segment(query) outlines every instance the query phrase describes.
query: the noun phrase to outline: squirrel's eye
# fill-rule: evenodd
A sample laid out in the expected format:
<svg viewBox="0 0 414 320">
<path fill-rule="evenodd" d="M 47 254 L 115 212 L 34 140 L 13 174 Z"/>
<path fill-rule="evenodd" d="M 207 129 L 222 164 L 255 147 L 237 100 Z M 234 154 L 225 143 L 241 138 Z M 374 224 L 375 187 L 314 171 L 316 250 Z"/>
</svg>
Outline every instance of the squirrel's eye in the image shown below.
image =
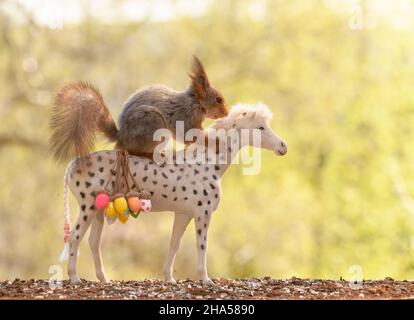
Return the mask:
<svg viewBox="0 0 414 320">
<path fill-rule="evenodd" d="M 264 130 L 264 127 L 262 126 L 258 128 L 260 130 Z"/>
<path fill-rule="evenodd" d="M 216 103 L 221 104 L 223 101 L 223 99 L 219 96 L 218 95 L 215 99 Z"/>
</svg>

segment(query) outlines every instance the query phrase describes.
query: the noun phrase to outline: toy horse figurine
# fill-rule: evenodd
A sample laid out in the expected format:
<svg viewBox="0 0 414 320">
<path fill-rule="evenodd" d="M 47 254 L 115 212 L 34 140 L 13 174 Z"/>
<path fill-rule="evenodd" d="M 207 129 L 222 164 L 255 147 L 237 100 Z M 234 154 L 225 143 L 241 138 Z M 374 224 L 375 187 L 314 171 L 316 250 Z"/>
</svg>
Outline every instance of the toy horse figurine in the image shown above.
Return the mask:
<svg viewBox="0 0 414 320">
<path fill-rule="evenodd" d="M 183 164 L 176 163 L 160 165 L 149 159 L 136 156 L 128 156 L 130 175 L 127 182 L 132 185 L 136 182 L 142 188 L 149 192 L 152 203 L 152 212 L 165 211 L 173 211 L 175 215 L 169 251 L 164 268 L 165 281 L 175 282 L 172 274 L 174 259 L 179 248 L 184 231 L 191 220 L 195 219 L 197 249 L 198 253 L 198 273 L 204 284 L 213 284 L 208 276 L 206 263 L 208 231 L 212 214 L 218 206 L 221 198 L 221 179 L 237 152 L 243 147 L 252 144 L 252 137 L 254 132 L 261 132 L 261 148 L 273 151 L 278 155 L 284 155 L 287 151 L 287 146 L 269 127 L 268 122 L 272 116 L 266 105 L 238 105 L 233 107 L 229 115 L 215 122 L 208 130 L 224 129 L 226 132 L 232 130 L 240 133 L 243 129 L 248 132 L 248 139 L 236 145 L 227 146 L 225 141 L 219 141 L 217 153 L 217 159 L 227 159 L 226 163 L 195 163 L 188 158 Z M 69 239 L 69 251 L 68 274 L 72 283 L 77 283 L 81 281 L 76 271 L 77 255 L 80 243 L 86 231 L 91 227 L 89 243 L 93 256 L 97 276 L 100 281 L 107 281 L 101 259 L 100 247 L 104 218 L 104 210 L 98 210 L 95 203 L 95 195 L 107 184 L 109 194 L 113 192 L 116 186 L 112 178 L 117 174 L 111 170 L 117 159 L 116 151 L 99 151 L 87 156 L 84 166 L 80 166 L 78 161 L 72 161 L 68 166 L 65 174 L 64 183 L 65 211 L 68 216 L 68 186 L 78 201 L 79 207 L 79 216 Z M 217 147 L 216 143 L 209 144 L 208 148 Z"/>
</svg>

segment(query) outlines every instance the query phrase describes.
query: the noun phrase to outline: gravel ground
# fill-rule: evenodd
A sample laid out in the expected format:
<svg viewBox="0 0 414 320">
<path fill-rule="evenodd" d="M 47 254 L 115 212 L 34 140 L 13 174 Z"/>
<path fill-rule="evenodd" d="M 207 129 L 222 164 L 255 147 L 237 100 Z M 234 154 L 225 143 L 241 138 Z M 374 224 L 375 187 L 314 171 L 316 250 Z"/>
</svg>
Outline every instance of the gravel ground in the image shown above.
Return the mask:
<svg viewBox="0 0 414 320">
<path fill-rule="evenodd" d="M 215 285 L 210 287 L 202 286 L 200 281 L 186 280 L 179 281 L 175 284 L 170 284 L 160 280 L 122 281 L 114 281 L 104 284 L 97 282 L 83 281 L 82 285 L 71 285 L 64 281 L 61 288 L 50 289 L 48 281 L 43 280 L 23 280 L 17 279 L 0 282 L 0 299 L 262 299 L 405 299 L 414 299 L 414 281 L 395 281 L 389 278 L 379 281 L 364 281 L 361 289 L 352 289 L 346 280 L 317 280 L 293 278 L 286 280 L 279 280 L 265 277 L 263 278 L 237 279 L 213 279 Z"/>
</svg>

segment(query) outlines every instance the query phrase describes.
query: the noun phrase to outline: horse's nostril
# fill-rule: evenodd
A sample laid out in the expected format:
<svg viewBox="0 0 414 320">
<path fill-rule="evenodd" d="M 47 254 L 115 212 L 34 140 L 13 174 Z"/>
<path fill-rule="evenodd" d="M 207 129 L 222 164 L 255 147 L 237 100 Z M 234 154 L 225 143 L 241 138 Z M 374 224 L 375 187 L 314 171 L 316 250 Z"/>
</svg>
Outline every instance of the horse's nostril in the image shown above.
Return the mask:
<svg viewBox="0 0 414 320">
<path fill-rule="evenodd" d="M 283 148 L 287 146 L 286 145 L 282 140 L 281 145 Z"/>
</svg>

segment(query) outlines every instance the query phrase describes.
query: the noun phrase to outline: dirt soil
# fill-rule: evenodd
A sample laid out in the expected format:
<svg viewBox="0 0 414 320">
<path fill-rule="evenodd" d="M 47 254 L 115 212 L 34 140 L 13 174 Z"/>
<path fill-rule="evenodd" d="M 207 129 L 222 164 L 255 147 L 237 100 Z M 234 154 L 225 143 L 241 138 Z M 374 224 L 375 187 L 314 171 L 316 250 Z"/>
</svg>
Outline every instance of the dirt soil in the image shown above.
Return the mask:
<svg viewBox="0 0 414 320">
<path fill-rule="evenodd" d="M 395 281 L 389 278 L 379 281 L 363 281 L 361 289 L 351 288 L 347 280 L 316 280 L 293 278 L 286 280 L 281 280 L 266 277 L 262 278 L 236 279 L 214 279 L 215 286 L 202 286 L 201 281 L 181 280 L 174 284 L 170 284 L 160 280 L 122 281 L 113 281 L 103 284 L 96 282 L 85 281 L 80 285 L 70 285 L 67 281 L 63 281 L 61 288 L 51 289 L 48 282 L 44 280 L 23 280 L 17 279 L 0 282 L 0 299 L 414 299 L 414 281 Z"/>
</svg>

